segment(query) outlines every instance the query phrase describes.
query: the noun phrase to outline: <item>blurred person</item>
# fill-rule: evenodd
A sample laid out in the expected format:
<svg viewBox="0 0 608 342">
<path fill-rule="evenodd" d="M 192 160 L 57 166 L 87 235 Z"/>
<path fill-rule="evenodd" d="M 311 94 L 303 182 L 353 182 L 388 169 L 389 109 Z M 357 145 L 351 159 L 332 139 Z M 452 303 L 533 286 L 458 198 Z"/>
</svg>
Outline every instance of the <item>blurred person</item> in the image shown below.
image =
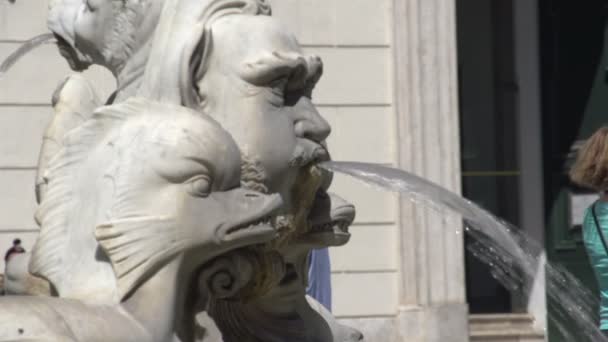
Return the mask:
<svg viewBox="0 0 608 342">
<path fill-rule="evenodd" d="M 15 254 L 19 254 L 26 253 L 26 250 L 22 247 L 21 242 L 22 241 L 18 238 L 14 240 L 13 241 L 13 246 L 6 251 L 4 259 L 5 263 L 9 263 L 8 262 L 12 256 L 13 257 Z"/>
<path fill-rule="evenodd" d="M 318 249 L 312 250 L 309 256 L 309 263 L 308 286 L 306 290 L 308 295 L 315 299 L 324 306 L 327 310 L 331 312 L 332 304 L 331 273 L 329 251 L 327 247 L 322 249 Z"/>
<path fill-rule="evenodd" d="M 583 225 L 583 242 L 600 289 L 600 318 L 599 329 L 608 337 L 608 127 L 605 126 L 596 131 L 586 142 L 578 153 L 577 159 L 570 172 L 570 179 L 580 186 L 594 190 L 600 194 L 600 198 L 585 210 Z"/>
</svg>

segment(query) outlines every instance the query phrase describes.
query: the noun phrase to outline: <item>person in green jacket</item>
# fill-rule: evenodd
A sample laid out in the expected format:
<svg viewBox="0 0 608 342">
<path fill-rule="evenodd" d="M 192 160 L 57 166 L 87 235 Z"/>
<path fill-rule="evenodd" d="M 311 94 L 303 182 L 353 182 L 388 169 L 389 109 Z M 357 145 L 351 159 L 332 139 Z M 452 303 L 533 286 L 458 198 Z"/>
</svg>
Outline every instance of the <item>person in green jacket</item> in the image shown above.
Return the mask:
<svg viewBox="0 0 608 342">
<path fill-rule="evenodd" d="M 580 150 L 577 159 L 570 172 L 570 177 L 573 182 L 581 186 L 592 189 L 600 193 L 600 198 L 586 210 L 583 223 L 583 239 L 585 248 L 598 283 L 600 291 L 600 330 L 608 336 L 608 127 L 602 127 L 591 136 Z"/>
</svg>

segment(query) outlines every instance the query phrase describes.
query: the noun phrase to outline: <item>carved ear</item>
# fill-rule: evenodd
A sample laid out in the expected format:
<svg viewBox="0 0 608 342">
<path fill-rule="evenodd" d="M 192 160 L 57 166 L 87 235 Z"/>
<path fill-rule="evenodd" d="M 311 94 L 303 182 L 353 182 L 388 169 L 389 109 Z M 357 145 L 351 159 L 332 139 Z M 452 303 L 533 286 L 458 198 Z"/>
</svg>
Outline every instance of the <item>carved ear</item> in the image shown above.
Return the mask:
<svg viewBox="0 0 608 342">
<path fill-rule="evenodd" d="M 195 109 L 199 108 L 200 100 L 195 82 L 203 77 L 206 70 L 206 64 L 212 49 L 211 26 L 219 18 L 233 14 L 270 15 L 271 10 L 267 0 L 205 0 L 201 1 L 183 0 L 167 0 L 156 31 L 151 56 L 147 66 L 141 90 L 139 95 L 159 101 L 182 105 Z"/>
<path fill-rule="evenodd" d="M 241 0 L 235 1 L 215 0 L 210 2 L 198 19 L 198 26 L 197 30 L 193 30 L 194 34 L 186 45 L 181 57 L 182 57 L 180 72 L 181 77 L 180 85 L 182 105 L 195 109 L 200 106 L 201 100 L 196 83 L 203 78 L 207 70 L 209 57 L 213 48 L 213 38 L 211 26 L 218 19 L 225 16 L 235 14 L 262 15 L 271 15 L 271 9 L 270 4 L 265 0 Z"/>
<path fill-rule="evenodd" d="M 196 83 L 203 78 L 208 66 L 209 57 L 213 48 L 212 43 L 211 24 L 204 28 L 199 35 L 195 36 L 193 41 L 189 42 L 193 45 L 187 47 L 183 55 L 182 66 L 187 68 L 182 75 L 183 76 L 180 80 L 180 87 L 182 104 L 187 107 L 192 108 L 198 108 L 201 102 L 201 98 Z"/>
</svg>

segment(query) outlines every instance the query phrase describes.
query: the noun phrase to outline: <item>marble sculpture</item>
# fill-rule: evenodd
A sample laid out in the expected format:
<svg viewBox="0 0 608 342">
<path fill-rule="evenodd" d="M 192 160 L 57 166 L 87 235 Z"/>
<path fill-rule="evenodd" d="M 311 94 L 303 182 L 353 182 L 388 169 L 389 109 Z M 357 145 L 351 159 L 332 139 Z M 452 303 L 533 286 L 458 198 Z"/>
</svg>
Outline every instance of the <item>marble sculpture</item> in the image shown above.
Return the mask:
<svg viewBox="0 0 608 342">
<path fill-rule="evenodd" d="M 355 218 L 354 206 L 328 191 L 333 176 L 316 165 L 330 158 L 325 141 L 331 129 L 312 103 L 312 93 L 324 70 L 320 57 L 304 54 L 294 36 L 272 17 L 270 5 L 264 0 L 51 0 L 48 25 L 59 41 L 60 52 L 76 72 L 95 64 L 109 69 L 117 79 L 117 89 L 104 104 L 95 93 L 95 87 L 78 75 L 68 77 L 53 95 L 54 116 L 41 149 L 36 188 L 39 207 L 35 215 L 41 233 L 31 253 L 24 255 L 12 266 L 12 296 L 0 297 L 0 341 L 110 341 L 339 342 L 363 340 L 362 334 L 337 322 L 327 310 L 305 294 L 308 254 L 314 248 L 345 245 L 350 237 L 348 228 Z"/>
</svg>

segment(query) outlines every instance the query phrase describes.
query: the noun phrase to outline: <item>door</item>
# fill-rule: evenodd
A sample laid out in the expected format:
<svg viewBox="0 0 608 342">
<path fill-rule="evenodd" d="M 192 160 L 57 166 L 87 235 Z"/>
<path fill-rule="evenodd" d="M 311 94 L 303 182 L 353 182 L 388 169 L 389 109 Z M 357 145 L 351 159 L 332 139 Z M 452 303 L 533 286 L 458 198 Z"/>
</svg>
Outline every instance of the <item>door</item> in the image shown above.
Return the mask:
<svg viewBox="0 0 608 342">
<path fill-rule="evenodd" d="M 463 195 L 499 217 L 517 226 L 520 222 L 518 185 L 520 176 L 517 149 L 517 121 L 515 108 L 516 90 L 514 78 L 513 17 L 511 0 L 458 0 L 457 4 L 461 147 Z M 494 277 L 491 268 L 470 253 L 466 253 L 467 303 L 472 314 L 507 313 L 514 311 L 512 294 Z M 467 235 L 465 242 L 467 248 L 476 241 Z"/>
<path fill-rule="evenodd" d="M 548 260 L 564 266 L 593 291 L 597 291 L 595 279 L 591 269 L 583 246 L 580 226 L 571 223 L 571 196 L 581 195 L 581 191 L 570 184 L 567 174 L 569 160 L 568 155 L 576 140 L 585 139 L 603 124 L 608 124 L 608 89 L 606 69 L 608 65 L 608 52 L 606 48 L 606 0 L 573 1 L 569 0 L 542 0 L 541 5 L 541 55 L 543 102 L 543 145 L 545 192 L 546 237 L 545 241 Z M 549 342 L 566 341 L 558 335 L 555 324 L 549 320 Z M 549 302 L 549 318 L 554 313 Z"/>
</svg>

